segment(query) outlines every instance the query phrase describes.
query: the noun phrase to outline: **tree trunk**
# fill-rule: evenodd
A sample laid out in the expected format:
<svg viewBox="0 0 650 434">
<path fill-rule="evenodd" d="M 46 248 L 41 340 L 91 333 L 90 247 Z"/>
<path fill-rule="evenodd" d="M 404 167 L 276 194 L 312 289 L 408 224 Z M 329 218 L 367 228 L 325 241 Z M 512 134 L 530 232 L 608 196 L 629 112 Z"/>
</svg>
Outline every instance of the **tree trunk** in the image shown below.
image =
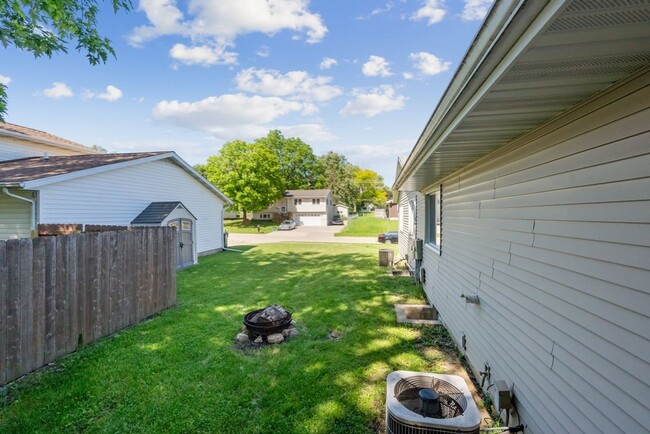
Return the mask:
<svg viewBox="0 0 650 434">
<path fill-rule="evenodd" d="M 243 213 L 243 222 L 244 224 L 247 220 L 247 212 L 244 208 Z"/>
</svg>

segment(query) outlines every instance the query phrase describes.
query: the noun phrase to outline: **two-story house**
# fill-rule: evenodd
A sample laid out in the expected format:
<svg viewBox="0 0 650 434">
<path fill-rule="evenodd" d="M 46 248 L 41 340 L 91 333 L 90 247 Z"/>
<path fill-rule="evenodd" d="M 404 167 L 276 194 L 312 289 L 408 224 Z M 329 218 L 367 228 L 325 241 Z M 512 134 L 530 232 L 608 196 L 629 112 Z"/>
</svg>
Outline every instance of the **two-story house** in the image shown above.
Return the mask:
<svg viewBox="0 0 650 434">
<path fill-rule="evenodd" d="M 333 217 L 336 213 L 336 206 L 334 205 L 331 190 L 327 189 L 320 189 L 316 190 L 287 190 L 282 198 L 277 201 L 271 206 L 263 211 L 253 213 L 253 220 L 293 219 L 298 225 L 311 226 L 326 226 L 331 225 Z"/>
</svg>

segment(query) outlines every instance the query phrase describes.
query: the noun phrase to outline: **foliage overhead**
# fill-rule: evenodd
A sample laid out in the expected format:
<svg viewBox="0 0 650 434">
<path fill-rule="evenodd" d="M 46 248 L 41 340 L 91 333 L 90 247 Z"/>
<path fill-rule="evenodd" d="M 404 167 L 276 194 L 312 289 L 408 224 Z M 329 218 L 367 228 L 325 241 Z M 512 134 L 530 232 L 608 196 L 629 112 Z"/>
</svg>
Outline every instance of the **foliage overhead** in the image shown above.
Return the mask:
<svg viewBox="0 0 650 434">
<path fill-rule="evenodd" d="M 232 209 L 240 209 L 244 211 L 244 219 L 246 219 L 246 211 L 260 211 L 267 208 L 283 195 L 284 189 L 284 183 L 280 173 L 280 164 L 276 155 L 269 150 L 265 145 L 258 143 L 249 144 L 240 140 L 235 140 L 224 145 L 217 155 L 208 158 L 207 164 L 194 166 L 196 170 L 204 176 L 233 201 Z"/>
<path fill-rule="evenodd" d="M 90 64 L 95 65 L 106 62 L 109 56 L 116 56 L 109 39 L 100 35 L 97 29 L 98 0 L 1 0 L 0 5 L 0 42 L 5 48 L 12 46 L 31 53 L 37 58 L 43 56 L 51 57 L 56 53 L 67 53 L 69 44 L 76 41 L 76 50 L 85 53 Z M 0 84 L 0 121 L 4 121 L 7 105 L 6 85 Z M 131 0 L 111 0 L 114 13 L 121 10 L 128 11 L 132 9 Z"/>
</svg>

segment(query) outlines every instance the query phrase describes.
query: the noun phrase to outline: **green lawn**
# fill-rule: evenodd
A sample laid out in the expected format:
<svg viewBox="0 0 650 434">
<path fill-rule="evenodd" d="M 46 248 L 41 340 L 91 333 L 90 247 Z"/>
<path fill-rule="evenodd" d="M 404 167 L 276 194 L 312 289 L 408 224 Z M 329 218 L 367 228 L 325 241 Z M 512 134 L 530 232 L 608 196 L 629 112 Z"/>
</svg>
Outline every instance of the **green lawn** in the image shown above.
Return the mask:
<svg viewBox="0 0 650 434">
<path fill-rule="evenodd" d="M 394 231 L 398 229 L 398 221 L 377 218 L 371 213 L 369 213 L 348 221 L 348 222 L 344 229 L 335 235 L 336 236 L 376 237 L 378 234 L 390 231 Z"/>
<path fill-rule="evenodd" d="M 201 264 L 178 273 L 178 307 L 61 360 L 57 365 L 0 390 L 0 433 L 160 433 L 383 433 L 385 378 L 390 371 L 402 369 L 444 372 L 450 358 L 436 348 L 451 343 L 444 329 L 396 324 L 392 303 L 423 302 L 422 293 L 406 278 L 392 278 L 376 266 L 378 247 L 369 245 L 321 244 L 270 244 L 246 249 L 245 254 L 226 252 L 201 259 Z M 292 307 L 302 335 L 280 345 L 242 352 L 234 347 L 234 337 L 240 329 L 243 313 L 273 303 Z"/>
<path fill-rule="evenodd" d="M 277 229 L 277 224 L 271 221 L 261 220 L 252 220 L 249 225 L 244 225 L 242 219 L 229 219 L 224 221 L 225 230 L 231 233 L 247 233 L 251 234 L 256 233 L 260 233 L 264 234 L 269 233 Z M 260 225 L 260 231 L 258 232 L 257 226 Z"/>
</svg>

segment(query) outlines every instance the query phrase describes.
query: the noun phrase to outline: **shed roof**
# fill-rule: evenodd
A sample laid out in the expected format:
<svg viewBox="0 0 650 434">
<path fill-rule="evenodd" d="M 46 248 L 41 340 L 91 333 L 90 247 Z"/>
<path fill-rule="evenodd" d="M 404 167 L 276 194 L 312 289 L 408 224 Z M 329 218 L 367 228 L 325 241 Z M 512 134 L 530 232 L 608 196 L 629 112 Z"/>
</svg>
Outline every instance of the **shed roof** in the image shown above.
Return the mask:
<svg viewBox="0 0 650 434">
<path fill-rule="evenodd" d="M 328 189 L 315 189 L 313 190 L 287 190 L 284 195 L 285 197 L 302 198 L 318 198 L 327 197 L 332 191 Z"/>
<path fill-rule="evenodd" d="M 99 154 L 64 156 L 50 156 L 49 158 L 39 157 L 31 157 L 13 160 L 4 161 L 0 161 L 0 183 L 21 183 L 70 173 L 143 158 L 168 153 L 164 152 L 127 153 L 121 154 Z"/>
<path fill-rule="evenodd" d="M 130 223 L 133 225 L 159 225 L 176 209 L 180 206 L 196 219 L 192 213 L 179 201 L 174 201 L 170 202 L 152 202 Z"/>
<path fill-rule="evenodd" d="M 49 133 L 39 130 L 23 126 L 5 122 L 0 122 L 0 136 L 2 135 L 31 141 L 35 141 L 68 149 L 76 150 L 84 153 L 85 154 L 99 154 L 100 152 L 94 149 Z"/>
</svg>

